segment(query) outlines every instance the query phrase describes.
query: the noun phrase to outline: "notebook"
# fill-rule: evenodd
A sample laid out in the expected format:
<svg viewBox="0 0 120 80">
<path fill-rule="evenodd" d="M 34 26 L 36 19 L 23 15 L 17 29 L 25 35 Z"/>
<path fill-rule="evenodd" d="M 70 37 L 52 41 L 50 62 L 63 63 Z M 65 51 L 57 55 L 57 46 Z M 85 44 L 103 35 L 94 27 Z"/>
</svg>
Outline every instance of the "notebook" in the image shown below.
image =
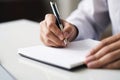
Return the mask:
<svg viewBox="0 0 120 80">
<path fill-rule="evenodd" d="M 49 47 L 42 45 L 35 46 L 23 48 L 19 48 L 18 51 L 19 54 L 24 57 L 37 61 L 44 63 L 45 63 L 59 67 L 66 69 L 70 69 L 69 70 L 73 68 L 77 67 L 84 64 L 84 61 L 87 54 L 91 49 L 100 43 L 101 42 L 97 41 L 91 39 L 88 39 L 84 40 L 71 42 L 66 48 L 57 48 Z"/>
</svg>

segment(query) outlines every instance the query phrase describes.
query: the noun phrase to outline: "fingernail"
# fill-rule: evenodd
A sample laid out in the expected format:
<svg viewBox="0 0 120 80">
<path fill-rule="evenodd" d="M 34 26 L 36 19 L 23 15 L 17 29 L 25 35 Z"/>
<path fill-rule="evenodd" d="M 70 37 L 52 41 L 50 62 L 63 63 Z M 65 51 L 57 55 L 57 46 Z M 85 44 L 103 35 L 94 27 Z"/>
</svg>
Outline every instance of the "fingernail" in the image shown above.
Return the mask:
<svg viewBox="0 0 120 80">
<path fill-rule="evenodd" d="M 96 60 L 97 59 L 93 56 L 89 56 L 91 57 L 87 57 L 85 61 L 86 64 L 92 61 Z"/>
<path fill-rule="evenodd" d="M 87 67 L 90 68 L 95 68 L 96 64 L 95 62 L 91 62 L 87 64 Z"/>
</svg>

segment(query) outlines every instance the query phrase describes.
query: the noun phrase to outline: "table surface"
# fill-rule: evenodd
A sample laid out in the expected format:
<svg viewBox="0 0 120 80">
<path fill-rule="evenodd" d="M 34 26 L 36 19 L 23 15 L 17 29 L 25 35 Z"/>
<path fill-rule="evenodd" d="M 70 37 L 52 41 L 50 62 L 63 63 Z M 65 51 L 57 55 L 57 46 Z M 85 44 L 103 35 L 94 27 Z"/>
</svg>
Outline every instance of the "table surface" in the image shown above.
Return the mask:
<svg viewBox="0 0 120 80">
<path fill-rule="evenodd" d="M 23 19 L 22 20 L 18 20 L 4 23 L 0 23 L 0 60 L 3 66 L 18 80 L 120 80 L 120 70 L 116 70 L 98 69 L 93 69 L 81 68 L 77 70 L 73 71 L 69 71 L 58 68 L 51 66 L 38 62 L 27 59 L 22 57 L 17 54 L 17 49 L 19 48 L 31 46 L 41 45 L 43 43 L 41 43 L 39 38 L 40 30 L 39 23 Z"/>
</svg>

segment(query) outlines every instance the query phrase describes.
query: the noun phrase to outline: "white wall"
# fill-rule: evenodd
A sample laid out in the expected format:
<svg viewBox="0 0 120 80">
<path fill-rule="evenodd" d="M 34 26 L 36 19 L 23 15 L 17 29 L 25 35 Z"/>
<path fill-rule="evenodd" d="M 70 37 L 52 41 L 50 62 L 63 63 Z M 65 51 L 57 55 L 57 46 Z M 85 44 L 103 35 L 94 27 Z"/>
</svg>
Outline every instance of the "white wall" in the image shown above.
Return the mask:
<svg viewBox="0 0 120 80">
<path fill-rule="evenodd" d="M 77 8 L 78 4 L 80 1 L 81 0 L 54 0 L 57 1 L 57 2 L 61 16 L 61 17 L 65 19 L 66 18 L 67 18 L 70 13 L 75 9 Z"/>
</svg>

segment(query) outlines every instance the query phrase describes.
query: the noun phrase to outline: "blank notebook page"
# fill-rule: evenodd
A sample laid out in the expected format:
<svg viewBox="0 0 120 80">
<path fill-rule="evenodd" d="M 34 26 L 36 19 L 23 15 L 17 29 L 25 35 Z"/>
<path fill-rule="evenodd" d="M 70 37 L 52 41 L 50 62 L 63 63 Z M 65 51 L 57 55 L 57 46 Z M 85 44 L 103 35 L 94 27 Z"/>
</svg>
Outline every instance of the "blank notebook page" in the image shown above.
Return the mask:
<svg viewBox="0 0 120 80">
<path fill-rule="evenodd" d="M 85 59 L 86 54 L 90 51 L 90 49 L 96 46 L 99 42 L 100 41 L 90 40 L 92 39 L 88 39 L 84 40 L 72 42 L 65 48 L 57 48 L 49 47 L 42 45 L 35 46 L 24 48 L 19 48 L 18 51 L 19 54 L 25 57 L 27 57 L 40 61 L 51 64 L 57 66 L 67 69 L 71 69 L 79 66 L 82 65 Z"/>
</svg>

